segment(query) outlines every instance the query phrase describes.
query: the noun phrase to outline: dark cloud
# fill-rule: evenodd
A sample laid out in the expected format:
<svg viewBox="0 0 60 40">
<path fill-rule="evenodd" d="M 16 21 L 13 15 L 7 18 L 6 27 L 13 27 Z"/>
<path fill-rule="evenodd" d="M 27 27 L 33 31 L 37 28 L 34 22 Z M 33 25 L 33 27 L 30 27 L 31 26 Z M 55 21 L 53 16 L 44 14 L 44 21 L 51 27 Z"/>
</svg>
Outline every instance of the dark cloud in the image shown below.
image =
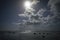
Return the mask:
<svg viewBox="0 0 60 40">
<path fill-rule="evenodd" d="M 59 9 L 60 5 L 60 0 L 49 0 L 48 5 L 49 7 L 50 5 L 50 10 L 54 15 L 53 20 L 52 18 L 52 22 L 50 26 L 53 27 L 54 30 L 59 30 L 60 26 L 60 7 Z"/>
<path fill-rule="evenodd" d="M 55 4 L 57 12 L 60 12 L 60 2 L 59 2 Z"/>
</svg>

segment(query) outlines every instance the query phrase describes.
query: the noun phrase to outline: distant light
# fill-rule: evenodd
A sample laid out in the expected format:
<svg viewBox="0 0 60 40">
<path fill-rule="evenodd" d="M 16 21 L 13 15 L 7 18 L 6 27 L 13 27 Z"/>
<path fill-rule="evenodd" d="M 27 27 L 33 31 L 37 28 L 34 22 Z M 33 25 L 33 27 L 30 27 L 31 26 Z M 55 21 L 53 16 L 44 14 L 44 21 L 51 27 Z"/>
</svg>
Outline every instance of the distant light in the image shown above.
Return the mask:
<svg viewBox="0 0 60 40">
<path fill-rule="evenodd" d="M 24 4 L 25 8 L 30 8 L 31 6 L 31 2 L 30 1 L 26 1 Z"/>
<path fill-rule="evenodd" d="M 23 33 L 31 33 L 31 30 L 25 30 L 24 32 L 20 32 Z"/>
</svg>

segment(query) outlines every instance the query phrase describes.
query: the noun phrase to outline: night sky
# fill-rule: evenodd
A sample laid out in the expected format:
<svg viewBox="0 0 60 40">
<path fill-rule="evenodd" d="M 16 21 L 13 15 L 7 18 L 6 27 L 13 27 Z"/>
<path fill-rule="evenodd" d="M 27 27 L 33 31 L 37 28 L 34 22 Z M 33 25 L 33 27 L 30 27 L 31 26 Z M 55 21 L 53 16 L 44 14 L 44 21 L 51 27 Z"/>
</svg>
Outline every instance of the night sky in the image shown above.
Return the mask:
<svg viewBox="0 0 60 40">
<path fill-rule="evenodd" d="M 0 15 L 0 30 L 19 30 L 17 29 L 22 30 L 26 30 L 24 29 L 26 28 L 28 30 L 29 29 L 29 30 L 35 29 L 34 30 L 40 29 L 41 30 L 50 30 L 54 31 L 52 30 L 56 31 L 60 31 L 60 0 L 37 0 L 40 1 L 39 3 L 33 6 L 33 7 L 36 11 L 35 14 L 38 10 L 42 9 L 47 11 L 42 12 L 40 12 L 44 14 L 41 14 L 44 16 L 42 17 L 47 17 L 47 19 L 49 14 L 50 19 L 49 17 L 48 23 L 44 24 L 39 24 L 37 28 L 37 26 L 35 26 L 31 29 L 28 28 L 31 28 L 29 27 L 27 27 L 23 28 L 25 27 L 23 27 L 19 24 L 22 23 L 22 20 L 27 20 L 27 17 L 19 16 L 17 16 L 23 13 L 24 13 L 25 9 L 24 10 L 24 5 L 23 4 L 24 0 L 1 0 L 0 3 L 0 12 L 1 10 Z M 35 17 L 36 20 L 38 17 Z"/>
</svg>

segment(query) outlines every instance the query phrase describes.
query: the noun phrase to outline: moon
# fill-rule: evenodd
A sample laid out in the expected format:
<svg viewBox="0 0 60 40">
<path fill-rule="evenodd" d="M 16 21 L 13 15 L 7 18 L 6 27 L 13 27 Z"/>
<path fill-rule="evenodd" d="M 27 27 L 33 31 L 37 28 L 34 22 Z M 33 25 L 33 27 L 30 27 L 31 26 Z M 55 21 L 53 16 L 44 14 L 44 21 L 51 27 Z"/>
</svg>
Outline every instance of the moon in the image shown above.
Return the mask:
<svg viewBox="0 0 60 40">
<path fill-rule="evenodd" d="M 29 1 L 25 1 L 24 5 L 25 7 L 25 8 L 29 9 L 31 6 L 31 2 Z"/>
</svg>

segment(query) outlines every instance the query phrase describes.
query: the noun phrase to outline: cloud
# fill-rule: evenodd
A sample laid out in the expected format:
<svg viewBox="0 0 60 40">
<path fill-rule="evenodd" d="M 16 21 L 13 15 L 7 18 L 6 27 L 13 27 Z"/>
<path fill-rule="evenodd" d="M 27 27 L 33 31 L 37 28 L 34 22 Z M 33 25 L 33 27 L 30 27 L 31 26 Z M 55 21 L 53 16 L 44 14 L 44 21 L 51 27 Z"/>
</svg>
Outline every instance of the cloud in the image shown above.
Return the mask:
<svg viewBox="0 0 60 40">
<path fill-rule="evenodd" d="M 60 7 L 59 3 L 60 5 L 60 0 L 49 0 L 48 5 L 49 6 L 50 6 L 51 11 L 56 12 L 59 10 L 56 8 Z"/>
<path fill-rule="evenodd" d="M 35 5 L 41 1 L 33 0 L 32 5 Z"/>
<path fill-rule="evenodd" d="M 45 9 L 40 9 L 35 15 L 34 13 L 32 14 L 27 13 L 23 14 L 19 14 L 19 16 L 28 17 L 28 20 L 23 20 L 22 19 L 23 23 L 27 24 L 28 23 L 34 23 L 32 24 L 37 23 L 38 24 L 39 23 L 43 24 L 48 22 L 48 21 L 50 18 L 50 16 L 44 17 L 43 15 L 45 11 L 48 11 Z"/>
<path fill-rule="evenodd" d="M 60 0 L 51 0 L 48 2 L 48 6 L 50 6 L 50 10 L 54 15 L 54 17 L 57 17 L 58 16 L 59 18 L 58 13 L 60 15 L 59 9 L 60 11 L 59 7 L 60 9 L 60 5 L 58 4 L 60 4 Z"/>
<path fill-rule="evenodd" d="M 50 23 L 51 24 L 49 25 L 55 29 L 57 29 L 57 26 L 59 29 L 60 26 L 57 25 L 60 25 L 59 22 L 60 24 L 60 0 L 49 0 L 48 5 L 49 7 L 50 5 L 50 12 L 54 14 L 52 18 L 50 19 L 52 19 Z M 55 27 L 56 28 L 54 28 L 54 27 Z"/>
</svg>

